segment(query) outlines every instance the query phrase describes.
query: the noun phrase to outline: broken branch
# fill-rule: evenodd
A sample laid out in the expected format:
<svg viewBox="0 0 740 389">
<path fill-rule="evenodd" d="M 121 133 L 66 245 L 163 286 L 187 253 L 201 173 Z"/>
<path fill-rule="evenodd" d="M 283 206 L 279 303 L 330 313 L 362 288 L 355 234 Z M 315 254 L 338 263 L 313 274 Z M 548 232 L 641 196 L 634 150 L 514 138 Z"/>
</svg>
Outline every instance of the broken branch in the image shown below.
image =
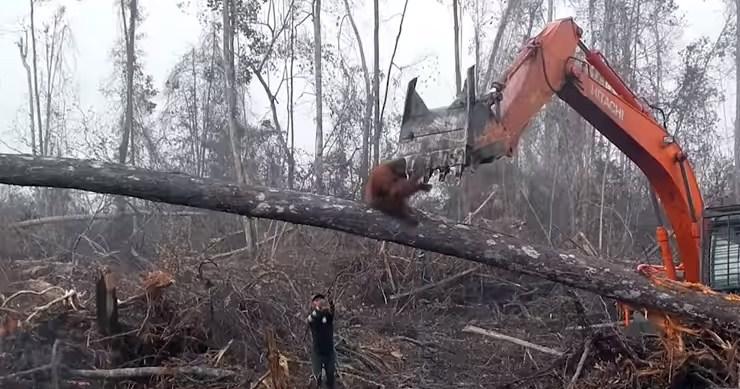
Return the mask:
<svg viewBox="0 0 740 389">
<path fill-rule="evenodd" d="M 152 367 L 125 368 L 115 369 L 98 369 L 94 370 L 78 369 L 66 369 L 67 375 L 76 378 L 101 379 L 121 379 L 140 378 L 154 376 L 169 376 L 186 375 L 210 378 L 227 378 L 236 376 L 236 373 L 230 370 L 194 366 L 172 367 L 163 367 L 156 366 Z"/>
<path fill-rule="evenodd" d="M 39 292 L 32 290 L 25 290 L 17 291 L 7 298 L 2 298 L 2 294 L 0 296 L 3 300 L 2 307 L 5 307 L 11 301 L 16 298 L 20 296 L 29 294 L 37 296 L 42 296 L 47 293 L 53 290 L 64 291 L 64 289 L 60 287 L 56 286 L 51 286 Z"/>
<path fill-rule="evenodd" d="M 73 309 L 76 310 L 73 298 L 77 296 L 77 292 L 73 289 L 68 291 L 62 296 L 56 298 L 43 306 L 35 307 L 32 312 L 27 318 L 24 322 L 30 322 L 32 318 L 40 313 L 50 309 L 53 306 L 61 302 L 68 301 Z"/>
<path fill-rule="evenodd" d="M 563 352 L 539 345 L 517 338 L 513 337 L 493 331 L 470 325 L 468 325 L 461 331 L 468 333 L 473 333 L 513 343 L 526 348 L 532 349 L 559 357 L 564 355 Z"/>
<path fill-rule="evenodd" d="M 592 342 L 591 338 L 584 344 L 584 349 L 577 365 L 576 371 L 572 377 L 567 389 L 573 389 L 581 373 L 591 348 Z"/>
</svg>

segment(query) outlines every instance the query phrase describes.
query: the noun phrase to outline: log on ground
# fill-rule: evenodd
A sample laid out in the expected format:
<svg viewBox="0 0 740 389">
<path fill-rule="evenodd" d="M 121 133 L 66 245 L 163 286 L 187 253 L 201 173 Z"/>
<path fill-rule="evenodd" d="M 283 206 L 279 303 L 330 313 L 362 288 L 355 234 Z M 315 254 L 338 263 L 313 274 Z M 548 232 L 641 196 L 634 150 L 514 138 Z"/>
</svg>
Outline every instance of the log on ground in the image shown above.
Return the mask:
<svg viewBox="0 0 740 389">
<path fill-rule="evenodd" d="M 240 187 L 236 184 L 210 179 L 203 179 L 176 172 L 160 172 L 92 160 L 40 157 L 26 155 L 0 154 L 0 183 L 23 186 L 57 187 L 128 196 L 158 202 L 187 206 L 331 229 L 369 238 L 388 241 L 460 258 L 559 283 L 646 308 L 661 310 L 698 324 L 740 334 L 740 305 L 716 296 L 657 287 L 624 261 L 613 261 L 558 251 L 542 246 L 532 245 L 519 239 L 479 229 L 436 216 L 419 215 L 420 223 L 417 227 L 409 227 L 360 203 L 328 196 L 256 186 Z"/>
</svg>

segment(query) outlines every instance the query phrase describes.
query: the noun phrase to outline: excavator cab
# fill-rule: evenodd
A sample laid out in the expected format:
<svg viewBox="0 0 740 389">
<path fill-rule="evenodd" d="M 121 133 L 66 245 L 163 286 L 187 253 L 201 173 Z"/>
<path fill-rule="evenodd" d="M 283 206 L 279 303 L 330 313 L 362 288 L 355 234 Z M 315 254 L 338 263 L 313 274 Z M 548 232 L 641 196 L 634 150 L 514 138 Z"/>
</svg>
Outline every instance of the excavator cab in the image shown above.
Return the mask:
<svg viewBox="0 0 740 389">
<path fill-rule="evenodd" d="M 705 208 L 703 218 L 703 226 L 704 232 L 702 246 L 702 283 L 715 290 L 728 293 L 740 293 L 740 204 L 729 205 Z"/>
</svg>

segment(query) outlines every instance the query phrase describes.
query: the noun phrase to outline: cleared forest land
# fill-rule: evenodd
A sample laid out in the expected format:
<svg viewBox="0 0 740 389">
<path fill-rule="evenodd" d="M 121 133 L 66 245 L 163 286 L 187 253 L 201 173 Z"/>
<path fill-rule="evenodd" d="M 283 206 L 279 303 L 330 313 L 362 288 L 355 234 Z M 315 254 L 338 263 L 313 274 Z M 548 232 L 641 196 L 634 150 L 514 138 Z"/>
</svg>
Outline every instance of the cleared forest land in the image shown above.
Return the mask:
<svg viewBox="0 0 740 389">
<path fill-rule="evenodd" d="M 101 243 L 107 224 L 85 221 L 20 228 L 5 236 L 6 252 L 38 252 L 46 236 L 46 250 L 52 255 L 42 260 L 6 259 L 1 267 L 3 335 L 0 365 L 3 387 L 91 387 L 105 381 L 118 387 L 195 388 L 303 388 L 308 386 L 310 337 L 305 324 L 310 296 L 329 292 L 337 305 L 336 338 L 341 387 L 348 388 L 553 388 L 711 387 L 737 385 L 735 342 L 705 333 L 685 336 L 684 353 L 669 355 L 657 337 L 629 337 L 616 321 L 615 302 L 553 283 L 512 274 L 457 259 L 334 232 L 282 224 L 265 225 L 276 233 L 261 244 L 255 259 L 239 250 L 240 234 L 232 233 L 216 238 L 196 237 L 193 220 L 150 217 L 142 227 L 151 231 L 149 243 L 139 249 L 157 255 L 146 260 L 122 259 L 115 251 L 94 253 L 91 236 Z M 101 266 L 108 266 L 118 278 L 119 319 L 124 328 L 118 336 L 101 337 L 95 321 L 95 286 Z M 70 249 L 53 248 L 61 234 L 84 237 L 73 255 Z M 477 328 L 517 339 L 503 340 L 475 332 Z M 197 240 L 210 242 L 208 252 L 190 249 Z"/>
</svg>

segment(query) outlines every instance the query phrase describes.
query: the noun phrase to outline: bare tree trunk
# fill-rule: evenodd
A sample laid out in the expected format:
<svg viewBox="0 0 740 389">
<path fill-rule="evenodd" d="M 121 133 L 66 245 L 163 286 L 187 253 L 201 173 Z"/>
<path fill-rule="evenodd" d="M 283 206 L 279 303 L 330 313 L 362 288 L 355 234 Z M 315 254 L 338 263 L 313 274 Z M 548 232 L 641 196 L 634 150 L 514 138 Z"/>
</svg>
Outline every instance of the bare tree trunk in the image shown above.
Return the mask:
<svg viewBox="0 0 740 389">
<path fill-rule="evenodd" d="M 53 155 L 52 132 L 52 116 L 54 97 L 57 85 L 61 87 L 63 83 L 57 82 L 63 77 L 62 58 L 66 39 L 67 26 L 64 20 L 65 8 L 61 7 L 54 13 L 52 26 L 45 26 L 43 43 L 44 49 L 43 55 L 45 70 L 41 77 L 44 90 L 45 115 L 43 133 L 43 143 L 38 146 L 44 151 L 44 155 Z M 62 214 L 65 209 L 65 196 L 59 191 L 53 188 L 42 190 L 44 213 L 48 215 Z M 64 96 L 60 95 L 60 104 L 64 101 Z M 65 123 L 59 123 L 60 129 Z M 61 152 L 57 146 L 57 153 Z"/>
<path fill-rule="evenodd" d="M 123 165 L 128 161 L 133 163 L 133 156 L 128 154 L 133 130 L 133 122 L 134 68 L 136 60 L 135 55 L 135 36 L 138 5 L 136 0 L 120 0 L 121 21 L 122 21 L 126 60 L 125 75 L 125 104 L 123 116 L 123 128 L 118 150 L 118 162 Z M 132 232 L 136 231 L 137 220 L 135 216 L 130 220 L 124 221 L 123 217 L 127 205 L 124 197 L 118 196 L 114 199 L 116 212 L 119 217 L 111 226 L 111 230 L 114 247 L 118 248 L 117 241 L 129 247 L 120 247 L 128 253 L 132 250 L 131 242 L 128 238 L 133 236 Z M 126 11 L 128 1 L 128 22 Z"/>
<path fill-rule="evenodd" d="M 199 143 L 200 137 L 199 124 L 199 120 L 198 116 L 199 112 L 198 91 L 197 93 L 198 85 L 198 75 L 196 67 L 196 52 L 195 48 L 192 48 L 191 53 L 191 66 L 192 88 L 193 99 L 191 116 L 191 136 L 190 145 L 193 162 L 196 167 L 196 175 L 199 176 L 198 167 L 200 163 L 199 160 Z"/>
<path fill-rule="evenodd" d="M 477 82 L 476 88 L 479 90 L 483 90 L 483 86 L 480 75 L 481 75 L 481 42 L 482 16 L 482 11 L 479 6 L 479 0 L 475 0 L 475 8 L 474 43 L 475 64 L 476 84 Z"/>
<path fill-rule="evenodd" d="M 200 155 L 199 159 L 200 163 L 199 171 L 201 176 L 205 175 L 206 157 L 209 131 L 211 130 L 210 124 L 211 124 L 210 110 L 211 102 L 211 96 L 213 88 L 213 81 L 214 77 L 208 77 L 208 85 L 207 85 L 203 119 L 200 146 L 199 151 Z M 217 36 L 215 23 L 211 25 L 212 31 L 212 48 L 211 59 L 209 67 L 209 73 L 213 74 L 217 54 Z"/>
<path fill-rule="evenodd" d="M 30 20 L 32 55 L 33 75 L 34 91 L 36 103 L 36 112 L 38 136 L 39 154 L 41 155 L 45 155 L 45 150 L 43 150 L 43 133 L 41 113 L 40 108 L 41 104 L 38 86 L 38 78 L 37 55 L 35 31 L 34 4 L 34 0 L 29 0 L 30 6 Z"/>
<path fill-rule="evenodd" d="M 459 25 L 458 4 L 458 0 L 452 0 L 453 12 L 454 48 L 455 70 L 456 91 L 455 89 L 456 96 L 461 92 L 461 80 L 460 57 L 460 46 Z"/>
<path fill-rule="evenodd" d="M 518 8 L 520 0 L 509 0 L 507 6 L 501 19 L 494 39 L 493 44 L 489 58 L 489 61 L 483 82 L 484 88 L 488 89 L 488 85 L 492 82 L 492 74 L 495 67 L 495 60 L 498 53 L 502 38 L 510 20 L 514 10 Z"/>
<path fill-rule="evenodd" d="M 372 122 L 373 100 L 373 92 L 371 89 L 371 84 L 369 71 L 367 64 L 361 37 L 349 5 L 348 0 L 344 0 L 345 9 L 358 44 L 365 87 L 366 96 L 365 103 L 365 111 L 363 119 L 363 128 L 362 151 L 361 150 L 362 159 L 360 165 L 360 173 L 363 186 L 367 181 L 369 173 L 369 164 L 370 160 L 369 147 L 370 135 Z"/>
<path fill-rule="evenodd" d="M 609 160 L 609 156 L 611 149 L 611 142 L 607 146 L 606 154 L 604 158 L 604 167 L 602 177 L 600 198 L 599 213 L 599 225 L 598 246 L 599 254 L 603 256 L 604 236 L 604 210 L 606 202 L 605 196 L 606 188 L 606 183 L 608 174 Z"/>
<path fill-rule="evenodd" d="M 560 159 L 556 158 L 554 162 L 555 163 L 554 172 L 552 179 L 551 186 L 551 190 L 549 202 L 549 216 L 547 234 L 547 238 L 550 245 L 553 245 L 552 235 L 554 212 L 555 197 L 556 189 L 558 186 L 558 180 L 560 172 Z M 559 139 L 557 138 L 555 140 L 558 144 Z M 557 145 L 555 146 L 557 150 Z"/>
<path fill-rule="evenodd" d="M 44 43 L 46 46 L 45 56 L 46 64 L 46 83 L 45 98 L 44 143 L 42 147 L 48 155 L 48 151 L 50 132 L 50 125 L 52 101 L 53 84 L 55 76 L 53 65 L 53 60 L 55 48 L 54 35 L 52 38 L 51 46 L 49 46 L 48 37 L 47 35 L 47 39 Z M 56 33 L 55 29 L 52 34 Z"/>
<path fill-rule="evenodd" d="M 315 146 L 315 161 L 314 165 L 315 173 L 315 184 L 317 193 L 321 194 L 324 192 L 323 183 L 323 120 L 322 97 L 322 69 L 321 52 L 322 48 L 321 29 L 321 21 L 320 17 L 321 11 L 321 0 L 314 0 L 314 16 L 313 20 L 314 34 L 314 55 L 315 77 L 316 103 L 316 123 Z"/>
<path fill-rule="evenodd" d="M 397 220 L 352 201 L 292 191 L 281 191 L 259 186 L 238 186 L 220 181 L 193 177 L 184 174 L 160 172 L 97 161 L 89 161 L 64 158 L 35 158 L 25 155 L 0 154 L 0 183 L 24 186 L 49 186 L 134 197 L 147 200 L 283 221 L 290 223 L 327 228 L 373 239 L 377 239 L 457 257 L 595 293 L 601 296 L 619 300 L 639 308 L 644 307 L 675 315 L 686 324 L 696 324 L 723 334 L 740 334 L 740 314 L 736 303 L 723 294 L 716 295 L 681 287 L 658 287 L 641 273 L 634 270 L 634 262 L 630 260 L 593 258 L 570 252 L 561 252 L 504 235 L 459 224 L 441 217 L 420 216 L 420 224 L 412 229 L 400 227 Z"/>
<path fill-rule="evenodd" d="M 292 190 L 294 188 L 295 162 L 294 121 L 294 61 L 295 53 L 294 49 L 296 25 L 295 24 L 295 10 L 293 7 L 293 2 L 291 2 L 291 6 L 290 27 L 291 31 L 289 39 L 289 53 L 288 90 L 288 114 L 289 118 L 288 129 L 290 133 L 290 149 L 288 157 L 288 188 Z"/>
<path fill-rule="evenodd" d="M 125 164 L 129 147 L 129 143 L 131 139 L 133 130 L 133 85 L 135 58 L 135 37 L 137 13 L 137 0 L 129 0 L 129 19 L 128 26 L 126 22 L 125 0 L 121 0 L 121 8 L 124 30 L 126 54 L 126 89 L 124 123 L 122 138 L 119 147 L 119 163 Z"/>
<path fill-rule="evenodd" d="M 454 49 L 455 73 L 455 95 L 457 96 L 461 93 L 462 85 L 460 63 L 460 28 L 459 23 L 460 19 L 458 5 L 458 0 L 452 0 L 453 14 Z M 468 215 L 466 197 L 468 193 L 468 187 L 467 177 L 463 176 L 462 175 L 460 184 L 458 188 L 459 192 L 458 203 L 458 208 L 457 212 L 458 220 L 462 220 Z"/>
<path fill-rule="evenodd" d="M 21 60 L 24 68 L 26 71 L 27 80 L 28 98 L 30 130 L 32 154 L 35 155 L 37 154 L 35 127 L 34 102 L 34 97 L 33 99 L 34 91 L 32 81 L 32 70 L 27 60 L 28 50 L 28 35 L 26 31 L 26 39 L 21 38 L 17 43 L 20 53 Z"/>
<path fill-rule="evenodd" d="M 736 68 L 736 112 L 734 138 L 734 152 L 735 174 L 735 197 L 736 201 L 740 202 L 740 0 L 735 0 L 736 10 L 736 40 L 735 44 L 736 56 L 735 60 Z"/>
<path fill-rule="evenodd" d="M 653 25 L 656 43 L 656 61 L 655 92 L 655 99 L 658 104 L 660 104 L 662 100 L 662 87 L 663 65 L 663 54 L 662 37 L 660 31 L 660 21 L 658 18 L 658 13 L 656 10 L 656 14 L 652 16 L 653 21 Z M 738 38 L 736 44 L 740 48 L 740 32 L 738 32 Z M 737 83 L 738 87 L 740 87 L 740 82 Z M 736 1 L 740 4 L 740 0 Z"/>
<path fill-rule="evenodd" d="M 63 12 L 57 12 L 54 17 L 53 27 L 51 33 L 51 42 L 48 41 L 48 36 L 45 43 L 46 47 L 46 78 L 47 76 L 45 99 L 45 119 L 44 142 L 43 149 L 49 154 L 49 150 L 51 134 L 51 123 L 52 99 L 57 77 L 62 70 L 61 64 L 63 45 L 65 40 L 66 28 L 60 28 L 60 22 L 63 22 Z"/>
<path fill-rule="evenodd" d="M 381 125 L 380 120 L 380 104 L 379 81 L 379 7 L 378 0 L 373 0 L 374 8 L 374 59 L 373 82 L 374 113 L 373 126 L 374 130 L 373 143 L 373 166 L 377 166 L 379 162 L 380 146 Z"/>
<path fill-rule="evenodd" d="M 552 233 L 555 192 L 557 190 L 561 158 L 554 158 L 557 154 L 557 144 L 559 140 L 561 128 L 557 124 L 557 115 L 552 114 L 557 108 L 557 104 L 548 104 L 544 109 L 544 118 L 543 122 L 544 132 L 543 136 L 547 139 L 544 153 L 549 160 L 553 161 L 554 167 L 551 163 L 548 167 L 553 167 L 552 174 L 552 178 L 550 192 L 547 236 L 548 241 L 552 246 Z M 547 18 L 546 22 L 549 23 L 553 21 L 554 13 L 554 0 L 548 0 L 547 11 Z M 533 22 L 533 18 L 530 18 L 530 22 Z M 532 12 L 531 16 L 534 16 L 534 12 Z"/>
<path fill-rule="evenodd" d="M 392 69 L 394 61 L 402 33 L 403 24 L 404 22 L 408 4 L 409 0 L 405 0 L 403 9 L 401 14 L 401 18 L 399 23 L 399 27 L 395 41 L 393 50 L 388 66 L 388 70 L 386 76 L 386 82 L 382 106 L 381 105 L 380 111 L 380 115 L 379 120 L 381 132 L 382 132 L 382 126 L 387 99 L 390 88 L 389 86 L 391 78 Z"/>
<path fill-rule="evenodd" d="M 233 0 L 224 0 L 223 9 L 223 58 L 226 75 L 225 80 L 225 92 L 227 104 L 230 143 L 235 171 L 237 177 L 237 181 L 240 187 L 244 187 L 247 183 L 241 159 L 240 141 L 237 134 L 236 109 L 235 71 L 234 64 L 234 48 L 233 43 L 234 37 L 232 24 L 234 7 Z M 242 220 L 245 236 L 245 240 L 248 250 L 252 255 L 255 251 L 256 247 L 256 233 L 252 219 L 243 216 Z"/>
</svg>

